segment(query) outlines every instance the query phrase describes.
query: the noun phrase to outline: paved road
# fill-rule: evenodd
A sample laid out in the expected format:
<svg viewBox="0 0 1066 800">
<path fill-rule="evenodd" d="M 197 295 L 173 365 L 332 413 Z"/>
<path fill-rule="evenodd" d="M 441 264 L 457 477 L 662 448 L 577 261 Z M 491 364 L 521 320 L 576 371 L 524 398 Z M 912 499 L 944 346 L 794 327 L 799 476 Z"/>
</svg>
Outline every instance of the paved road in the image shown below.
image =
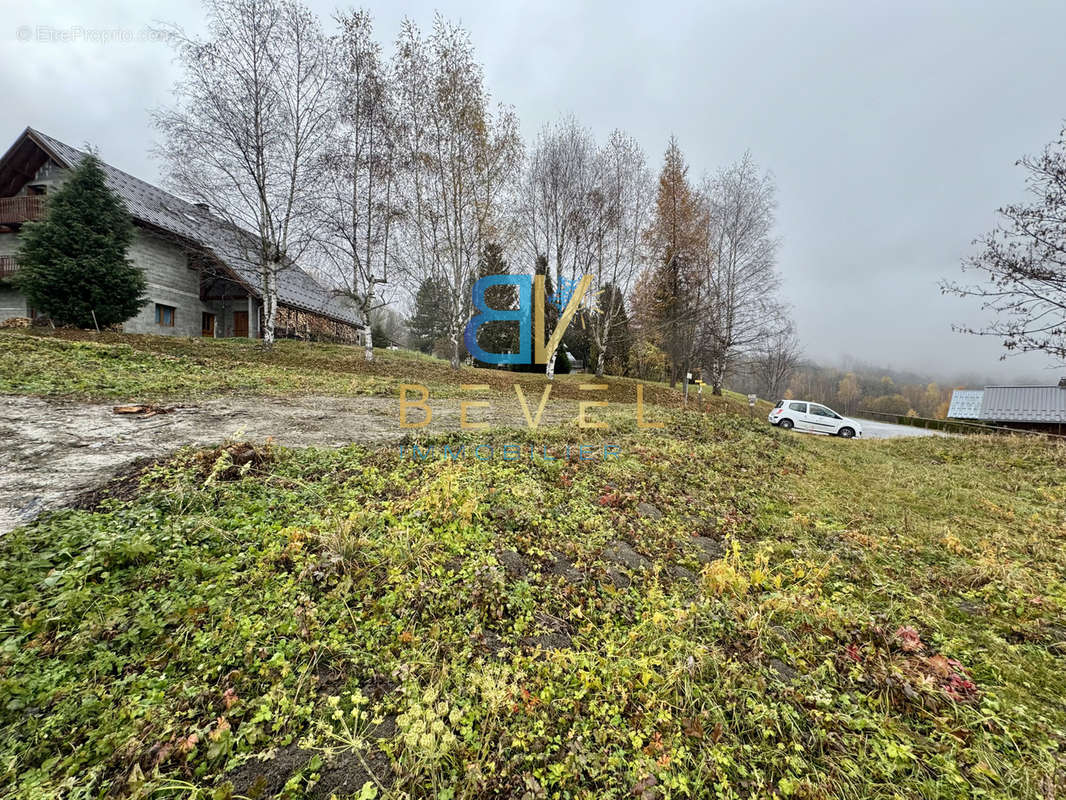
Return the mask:
<svg viewBox="0 0 1066 800">
<path fill-rule="evenodd" d="M 863 438 L 872 439 L 882 439 L 921 436 L 948 436 L 943 432 L 924 429 L 906 425 L 901 425 L 865 419 L 860 419 L 863 429 Z"/>
<path fill-rule="evenodd" d="M 885 439 L 909 437 L 944 436 L 952 435 L 939 431 L 928 430 L 911 426 L 876 421 L 863 418 L 855 418 L 862 424 L 864 439 Z M 812 435 L 826 435 L 816 433 Z M 802 433 L 807 433 L 803 431 L 796 431 Z"/>
</svg>

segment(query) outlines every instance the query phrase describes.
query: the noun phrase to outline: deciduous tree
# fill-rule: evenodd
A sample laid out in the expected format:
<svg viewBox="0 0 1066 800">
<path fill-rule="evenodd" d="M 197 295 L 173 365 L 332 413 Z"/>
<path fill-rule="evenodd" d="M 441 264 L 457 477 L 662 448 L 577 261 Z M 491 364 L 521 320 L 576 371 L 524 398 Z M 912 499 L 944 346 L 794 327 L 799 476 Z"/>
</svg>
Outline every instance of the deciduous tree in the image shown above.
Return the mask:
<svg viewBox="0 0 1066 800">
<path fill-rule="evenodd" d="M 333 94 L 339 103 L 337 127 L 321 158 L 321 194 L 318 199 L 323 251 L 333 268 L 332 272 L 366 320 L 388 300 L 379 296 L 379 287 L 387 285 L 396 250 L 390 249 L 401 214 L 398 201 L 394 89 L 379 44 L 373 39 L 373 21 L 367 11 L 358 10 L 336 15 L 342 31 L 336 43 L 338 60 L 333 76 Z M 373 326 L 368 327 L 365 343 L 365 360 L 373 361 Z"/>
<path fill-rule="evenodd" d="M 1040 155 L 1026 157 L 1017 162 L 1027 173 L 1027 186 L 1032 197 L 1030 202 L 1007 205 L 999 210 L 1000 222 L 994 230 L 976 241 L 981 251 L 964 262 L 964 268 L 976 274 L 978 282 L 970 285 L 947 280 L 941 285 L 944 292 L 981 300 L 981 308 L 994 313 L 995 319 L 984 327 L 956 326 L 959 331 L 1001 338 L 1008 353 L 1040 351 L 1066 362 L 1066 132 L 1065 128 L 1057 141 L 1048 145 Z"/>
<path fill-rule="evenodd" d="M 704 339 L 705 357 L 714 394 L 721 394 L 725 376 L 738 357 L 747 354 L 778 333 L 788 322 L 774 295 L 776 283 L 775 264 L 777 241 L 773 235 L 775 216 L 775 187 L 769 175 L 761 173 L 748 153 L 742 159 L 703 183 L 709 206 L 707 239 L 709 250 Z"/>
<path fill-rule="evenodd" d="M 522 157 L 516 116 L 504 106 L 491 113 L 481 65 L 476 61 L 468 32 L 438 16 L 427 39 L 411 21 L 405 21 L 398 41 L 393 70 L 399 99 L 398 144 L 404 177 L 400 184 L 406 223 L 405 260 L 416 276 L 432 277 L 447 294 L 448 332 L 452 368 L 458 368 L 463 350 L 462 335 L 471 310 L 470 288 L 476 276 L 483 248 L 504 226 L 505 197 Z"/>
<path fill-rule="evenodd" d="M 587 222 L 585 215 L 592 178 L 592 162 L 595 156 L 595 146 L 591 133 L 570 116 L 543 128 L 538 136 L 523 176 L 519 198 L 519 211 L 527 251 L 533 258 L 546 257 L 548 265 L 546 275 L 554 275 L 554 286 L 562 286 L 577 279 L 580 227 Z M 555 351 L 548 354 L 546 373 L 550 381 L 555 372 Z M 545 333 L 549 338 L 554 328 L 546 325 Z"/>
<path fill-rule="evenodd" d="M 155 114 L 155 123 L 164 140 L 158 151 L 166 163 L 169 183 L 181 194 L 210 206 L 245 259 L 259 271 L 263 304 L 263 341 L 268 346 L 273 344 L 277 305 L 277 275 L 300 257 L 315 239 L 315 200 L 320 188 L 315 163 L 334 127 L 336 102 L 332 94 L 330 47 L 316 17 L 295 0 L 204 0 L 208 34 L 201 39 L 172 24 L 167 30 L 183 72 L 174 89 L 174 105 Z"/>
</svg>

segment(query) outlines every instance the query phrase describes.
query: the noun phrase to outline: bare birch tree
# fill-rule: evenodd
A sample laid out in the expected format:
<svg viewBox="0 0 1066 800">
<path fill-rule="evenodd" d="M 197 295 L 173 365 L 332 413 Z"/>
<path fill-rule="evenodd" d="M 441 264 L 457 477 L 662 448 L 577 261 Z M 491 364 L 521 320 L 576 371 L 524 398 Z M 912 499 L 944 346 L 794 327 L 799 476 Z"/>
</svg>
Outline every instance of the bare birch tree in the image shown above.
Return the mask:
<svg viewBox="0 0 1066 800">
<path fill-rule="evenodd" d="M 378 43 L 373 39 L 373 20 L 365 10 L 338 14 L 336 18 L 341 30 L 337 46 L 339 56 L 335 76 L 335 95 L 339 102 L 338 123 L 333 137 L 322 155 L 322 195 L 319 203 L 323 249 L 337 278 L 360 311 L 365 325 L 365 360 L 373 361 L 372 313 L 388 304 L 377 288 L 388 284 L 394 253 L 390 248 L 401 213 L 398 202 L 395 121 L 395 105 L 390 77 Z"/>
<path fill-rule="evenodd" d="M 581 127 L 572 116 L 545 126 L 540 133 L 528 161 L 520 192 L 520 210 L 531 262 L 541 254 L 548 258 L 548 271 L 554 273 L 553 284 L 557 292 L 568 281 L 575 280 L 579 260 L 578 231 L 590 198 L 592 162 L 595 157 L 595 145 L 590 131 Z M 553 379 L 556 353 L 552 351 L 548 356 L 546 374 L 549 380 Z M 550 337 L 551 331 L 544 331 Z"/>
<path fill-rule="evenodd" d="M 709 205 L 706 311 L 702 314 L 704 357 L 708 367 L 713 393 L 720 396 L 726 372 L 738 357 L 750 354 L 753 348 L 764 341 L 777 326 L 777 308 L 773 292 L 776 285 L 775 259 L 778 242 L 773 236 L 775 201 L 775 186 L 770 176 L 761 172 L 748 153 L 741 160 L 722 170 L 713 179 L 705 179 L 703 190 Z"/>
<path fill-rule="evenodd" d="M 766 399 L 777 400 L 782 398 L 799 363 L 802 353 L 801 347 L 793 326 L 787 319 L 782 318 L 780 326 L 772 332 L 759 344 L 752 367 L 760 394 Z"/>
<path fill-rule="evenodd" d="M 494 115 L 489 112 L 482 67 L 476 61 L 468 32 L 438 16 L 427 40 L 411 21 L 405 21 L 398 41 L 394 65 L 399 101 L 398 145 L 405 174 L 401 186 L 405 217 L 404 260 L 416 278 L 433 277 L 445 291 L 452 367 L 457 369 L 461 359 L 462 333 L 470 313 L 470 289 L 477 276 L 480 253 L 504 223 L 502 200 L 520 162 L 521 147 L 516 116 L 510 109 L 500 108 Z"/>
<path fill-rule="evenodd" d="M 635 280 L 643 259 L 643 235 L 648 226 L 652 204 L 651 178 L 644 154 L 634 139 L 616 130 L 595 154 L 583 200 L 576 215 L 575 237 L 579 273 L 592 274 L 594 294 L 590 298 L 588 315 L 589 335 L 595 347 L 597 356 L 595 371 L 598 378 L 604 374 L 607 347 L 614 323 L 621 318 L 622 305 Z"/>
<path fill-rule="evenodd" d="M 294 0 L 205 0 L 208 28 L 206 39 L 195 38 L 174 24 L 167 28 L 184 73 L 174 88 L 174 106 L 155 113 L 155 123 L 164 141 L 158 151 L 168 166 L 168 181 L 179 193 L 211 207 L 260 274 L 264 321 L 262 333 L 265 345 L 273 345 L 277 308 L 277 280 L 279 272 L 295 261 L 312 242 L 314 223 L 312 196 L 320 190 L 310 170 L 332 130 L 334 103 L 330 95 L 329 47 L 316 17 Z"/>
</svg>

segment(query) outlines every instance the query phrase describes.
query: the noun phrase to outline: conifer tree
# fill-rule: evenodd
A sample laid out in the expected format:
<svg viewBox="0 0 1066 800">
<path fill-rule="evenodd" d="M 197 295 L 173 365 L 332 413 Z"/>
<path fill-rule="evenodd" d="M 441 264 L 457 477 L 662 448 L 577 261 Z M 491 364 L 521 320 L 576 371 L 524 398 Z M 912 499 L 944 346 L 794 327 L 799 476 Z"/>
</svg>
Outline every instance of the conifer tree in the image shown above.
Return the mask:
<svg viewBox="0 0 1066 800">
<path fill-rule="evenodd" d="M 99 160 L 90 153 L 75 167 L 66 183 L 48 198 L 46 217 L 39 222 L 26 224 L 21 236 L 21 244 L 17 257 L 20 268 L 16 275 L 16 285 L 26 296 L 31 306 L 58 323 L 87 328 L 97 325 L 101 327 L 123 322 L 136 314 L 144 302 L 145 276 L 126 256 L 133 237 L 133 222 L 121 200 L 108 188 Z"/>
<path fill-rule="evenodd" d="M 414 315 L 407 322 L 416 349 L 426 353 L 432 353 L 436 345 L 443 340 L 447 332 L 449 315 L 449 294 L 434 277 L 427 277 L 420 284 L 416 295 Z"/>
<path fill-rule="evenodd" d="M 477 332 L 477 343 L 488 353 L 518 352 L 519 347 L 519 336 L 517 324 L 512 322 L 492 321 L 481 325 Z M 490 242 L 484 248 L 479 264 L 478 277 L 482 278 L 494 275 L 505 275 L 510 273 L 509 266 L 503 254 L 503 249 L 498 243 Z M 515 287 L 508 285 L 488 287 L 485 293 L 485 301 L 491 308 L 504 310 L 513 309 L 517 301 Z M 477 362 L 479 366 L 496 366 Z"/>
</svg>

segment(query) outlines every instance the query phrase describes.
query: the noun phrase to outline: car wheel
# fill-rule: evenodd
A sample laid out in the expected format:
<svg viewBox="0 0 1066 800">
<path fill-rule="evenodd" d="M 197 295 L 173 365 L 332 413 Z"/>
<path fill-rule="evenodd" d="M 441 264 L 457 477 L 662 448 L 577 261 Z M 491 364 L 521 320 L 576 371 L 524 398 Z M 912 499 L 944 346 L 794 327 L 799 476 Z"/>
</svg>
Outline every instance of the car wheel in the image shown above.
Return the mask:
<svg viewBox="0 0 1066 800">
<path fill-rule="evenodd" d="M 778 427 L 783 428 L 781 429 L 789 430 L 793 428 L 794 424 L 792 420 L 786 418 L 782 420 L 778 423 Z"/>
<path fill-rule="evenodd" d="M 838 435 L 843 438 L 849 439 L 855 437 L 855 432 L 853 428 L 849 427 L 843 427 L 838 431 Z"/>
</svg>

